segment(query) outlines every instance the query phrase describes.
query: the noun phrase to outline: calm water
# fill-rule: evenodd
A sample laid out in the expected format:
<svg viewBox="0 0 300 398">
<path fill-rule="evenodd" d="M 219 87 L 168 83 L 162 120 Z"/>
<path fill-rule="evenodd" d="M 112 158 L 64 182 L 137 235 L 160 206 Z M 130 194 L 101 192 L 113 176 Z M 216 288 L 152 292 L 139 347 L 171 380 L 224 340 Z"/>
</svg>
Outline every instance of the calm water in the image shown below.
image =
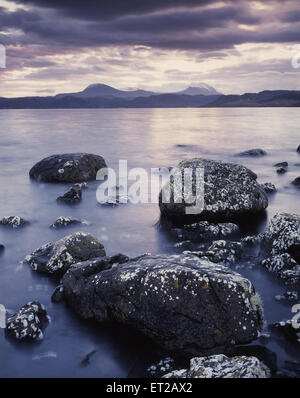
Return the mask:
<svg viewBox="0 0 300 398">
<path fill-rule="evenodd" d="M 154 226 L 160 217 L 157 204 L 124 205 L 114 208 L 101 207 L 96 200 L 97 182 L 89 183 L 89 189 L 84 191 L 82 204 L 71 207 L 56 204 L 56 197 L 67 189 L 65 185 L 37 183 L 29 180 L 28 172 L 32 165 L 45 156 L 56 153 L 84 151 L 102 155 L 110 167 L 117 167 L 119 159 L 128 159 L 128 167 L 142 167 L 146 168 L 175 165 L 182 159 L 198 156 L 243 163 L 258 174 L 260 182 L 274 182 L 279 192 L 271 198 L 268 210 L 268 217 L 279 211 L 300 212 L 300 193 L 289 183 L 300 174 L 300 157 L 295 150 L 300 143 L 300 109 L 271 109 L 197 109 L 55 110 L 0 110 L 0 187 L 0 217 L 7 215 L 19 215 L 31 221 L 31 225 L 21 230 L 0 229 L 0 242 L 6 246 L 5 252 L 0 258 L 0 302 L 13 312 L 30 300 L 39 300 L 44 304 L 53 321 L 47 328 L 43 342 L 30 344 L 14 342 L 5 338 L 4 331 L 0 328 L 0 377 L 122 377 L 139 375 L 140 370 L 151 363 L 152 343 L 120 325 L 105 326 L 92 324 L 81 320 L 62 304 L 52 304 L 50 298 L 55 284 L 47 278 L 36 274 L 26 265 L 20 267 L 20 261 L 34 249 L 49 241 L 55 241 L 78 228 L 52 230 L 48 227 L 58 216 L 71 216 L 90 220 L 92 224 L 79 229 L 91 232 L 101 240 L 109 255 L 121 252 L 133 256 L 146 252 L 159 253 L 171 253 L 173 242 Z M 285 288 L 277 279 L 258 268 L 252 270 L 239 271 L 250 279 L 263 298 L 267 323 L 291 317 L 291 306 L 274 301 L 274 295 L 285 292 Z M 254 343 L 263 345 L 276 353 L 279 367 L 286 361 L 300 356 L 293 348 L 271 340 L 263 341 L 258 340 Z M 235 158 L 233 153 L 259 146 L 268 152 L 268 156 L 259 159 Z M 281 161 L 290 162 L 289 173 L 279 177 L 272 164 Z M 88 366 L 82 366 L 81 360 L 92 350 L 97 350 Z"/>
</svg>

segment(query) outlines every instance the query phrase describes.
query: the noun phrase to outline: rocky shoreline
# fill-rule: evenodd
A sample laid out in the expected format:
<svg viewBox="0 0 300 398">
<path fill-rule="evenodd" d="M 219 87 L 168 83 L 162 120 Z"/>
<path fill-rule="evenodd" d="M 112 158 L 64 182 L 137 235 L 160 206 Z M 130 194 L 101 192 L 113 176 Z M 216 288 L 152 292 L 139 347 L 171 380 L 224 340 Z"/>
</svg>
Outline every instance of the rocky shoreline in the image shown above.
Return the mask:
<svg viewBox="0 0 300 398">
<path fill-rule="evenodd" d="M 259 184 L 255 173 L 241 165 L 202 159 L 192 159 L 179 163 L 179 173 L 187 168 L 194 170 L 198 167 L 204 167 L 204 209 L 200 216 L 186 215 L 185 210 L 191 203 L 163 203 L 164 189 L 169 189 L 173 195 L 177 188 L 173 181 L 165 186 L 160 194 L 161 228 L 174 240 L 174 255 L 154 255 L 141 253 L 140 257 L 130 258 L 122 253 L 107 257 L 103 244 L 91 234 L 79 231 L 51 243 L 47 242 L 29 254 L 24 253 L 24 263 L 28 263 L 32 270 L 47 275 L 57 281 L 58 285 L 52 296 L 52 301 L 58 303 L 63 301 L 81 317 L 101 323 L 114 322 L 125 324 L 147 336 L 175 357 L 182 357 L 191 362 L 184 368 L 160 366 L 165 369 L 157 374 L 157 367 L 153 366 L 148 376 L 171 377 L 216 377 L 265 378 L 279 376 L 265 358 L 233 354 L 239 346 L 250 343 L 266 333 L 263 304 L 252 283 L 232 268 L 240 264 L 261 268 L 277 277 L 288 288 L 282 300 L 299 297 L 300 274 L 300 214 L 277 213 L 270 221 L 265 231 L 254 235 L 242 236 L 239 221 L 259 217 L 268 210 L 268 195 L 276 193 L 276 187 L 271 183 Z M 74 185 L 58 200 L 70 204 L 79 203 L 86 180 L 95 179 L 98 170 L 107 166 L 102 156 L 83 154 L 54 155 L 40 161 L 30 171 L 30 177 L 39 181 L 69 183 Z M 39 302 L 28 302 L 14 315 L 7 319 L 7 334 L 20 340 L 41 340 L 49 319 L 44 307 Z M 300 325 L 289 320 L 285 321 L 279 319 L 277 324 L 269 325 L 268 330 L 271 335 L 279 335 L 293 342 L 297 348 L 300 340 Z M 55 228 L 66 228 L 70 225 L 87 225 L 87 221 L 60 216 L 50 227 Z M 3 227 L 21 228 L 31 223 L 17 216 L 8 216 L 0 221 Z M 264 150 L 254 149 L 237 155 L 258 157 L 268 155 Z"/>
</svg>

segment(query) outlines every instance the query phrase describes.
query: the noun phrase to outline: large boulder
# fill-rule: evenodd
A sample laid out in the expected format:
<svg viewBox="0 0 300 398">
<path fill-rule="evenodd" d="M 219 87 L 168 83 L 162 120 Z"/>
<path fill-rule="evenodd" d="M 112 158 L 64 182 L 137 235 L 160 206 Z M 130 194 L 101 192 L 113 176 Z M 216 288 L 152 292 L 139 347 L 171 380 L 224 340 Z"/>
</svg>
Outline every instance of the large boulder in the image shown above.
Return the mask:
<svg viewBox="0 0 300 398">
<path fill-rule="evenodd" d="M 192 254 L 170 255 L 144 255 L 120 265 L 115 263 L 110 269 L 106 265 L 90 262 L 75 265 L 69 269 L 63 278 L 64 295 L 67 302 L 83 319 L 94 319 L 99 322 L 110 321 L 122 322 L 135 328 L 148 336 L 167 349 L 189 354 L 210 353 L 221 352 L 234 344 L 248 343 L 257 337 L 263 321 L 263 312 L 260 299 L 250 281 L 226 267 L 199 258 Z"/>
<path fill-rule="evenodd" d="M 268 198 L 266 193 L 262 187 L 257 183 L 257 175 L 242 165 L 221 162 L 217 161 L 196 158 L 190 160 L 182 161 L 178 166 L 175 172 L 175 177 L 165 184 L 160 194 L 159 204 L 162 216 L 183 218 L 186 221 L 189 217 L 204 220 L 219 222 L 239 220 L 245 216 L 252 216 L 266 209 L 268 205 Z M 181 182 L 187 169 L 191 169 L 195 175 L 197 169 L 204 169 L 204 199 L 202 190 L 198 189 L 198 197 L 196 194 L 196 187 L 202 185 L 202 181 L 197 181 L 197 184 L 193 184 L 193 189 Z M 203 203 L 203 209 L 201 213 L 195 212 L 190 208 L 196 205 L 189 199 L 196 196 L 198 203 Z M 174 194 L 183 198 L 180 204 L 174 201 Z M 180 195 L 185 188 L 187 195 Z M 178 173 L 181 178 L 175 178 Z"/>
<path fill-rule="evenodd" d="M 257 358 L 252 356 L 249 357 L 245 356 L 238 356 L 230 358 L 224 355 L 215 355 L 207 357 L 198 357 L 190 359 L 190 368 L 186 369 L 176 370 L 161 377 L 166 378 L 269 378 L 271 373 L 267 366 Z"/>
<path fill-rule="evenodd" d="M 43 159 L 33 166 L 29 173 L 30 177 L 39 181 L 54 182 L 66 182 L 75 183 L 95 179 L 99 169 L 107 167 L 105 161 L 101 156 L 92 154 L 82 153 L 72 153 L 68 154 L 61 154 L 53 155 Z"/>
<path fill-rule="evenodd" d="M 39 272 L 51 275 L 61 275 L 66 272 L 69 267 L 73 264 L 93 258 L 105 256 L 105 251 L 103 246 L 95 237 L 88 233 L 82 232 L 76 232 L 61 239 L 55 243 L 47 243 L 34 251 L 29 255 L 25 259 L 30 265 L 33 270 Z"/>
</svg>

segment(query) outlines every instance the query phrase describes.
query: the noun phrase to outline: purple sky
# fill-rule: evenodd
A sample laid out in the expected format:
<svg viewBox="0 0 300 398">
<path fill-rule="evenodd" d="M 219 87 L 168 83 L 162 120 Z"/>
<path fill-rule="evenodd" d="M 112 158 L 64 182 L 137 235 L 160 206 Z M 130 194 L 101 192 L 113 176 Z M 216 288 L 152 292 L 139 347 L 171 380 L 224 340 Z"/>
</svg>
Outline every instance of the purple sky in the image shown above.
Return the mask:
<svg viewBox="0 0 300 398">
<path fill-rule="evenodd" d="M 295 46 L 300 43 L 300 0 L 253 1 L 237 0 L 220 1 L 208 0 L 114 0 L 107 1 L 91 0 L 0 0 L 0 43 L 6 47 L 6 69 L 0 69 L 0 96 L 52 95 L 61 92 L 79 91 L 93 83 L 105 83 L 121 89 L 131 89 L 140 88 L 155 91 L 176 91 L 201 82 L 208 83 L 225 94 L 261 91 L 265 89 L 285 89 L 300 90 L 300 69 L 292 68 L 292 58 L 300 52 Z"/>
</svg>

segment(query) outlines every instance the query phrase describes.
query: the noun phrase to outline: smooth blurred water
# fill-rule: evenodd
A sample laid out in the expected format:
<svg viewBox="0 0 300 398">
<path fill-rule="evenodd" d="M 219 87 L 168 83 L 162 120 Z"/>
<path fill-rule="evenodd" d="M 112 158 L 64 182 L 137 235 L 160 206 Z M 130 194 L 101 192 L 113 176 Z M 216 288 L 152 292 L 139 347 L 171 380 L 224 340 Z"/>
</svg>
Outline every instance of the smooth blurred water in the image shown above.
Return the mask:
<svg viewBox="0 0 300 398">
<path fill-rule="evenodd" d="M 105 109 L 77 110 L 0 110 L 0 217 L 7 215 L 20 215 L 32 223 L 22 230 L 0 229 L 0 242 L 6 246 L 4 254 L 0 256 L 0 303 L 10 310 L 15 311 L 30 300 L 39 300 L 44 304 L 53 320 L 45 331 L 45 337 L 42 342 L 29 344 L 6 339 L 3 328 L 0 332 L 0 377 L 125 377 L 129 375 L 138 375 L 143 366 L 151 363 L 152 342 L 120 325 L 98 325 L 80 320 L 63 304 L 54 304 L 49 300 L 56 283 L 45 277 L 32 272 L 28 266 L 20 266 L 20 261 L 34 249 L 49 241 L 54 241 L 78 229 L 90 232 L 101 240 L 110 256 L 120 251 L 132 257 L 145 252 L 158 253 L 174 253 L 173 242 L 155 226 L 159 218 L 158 204 L 123 205 L 115 208 L 101 207 L 96 200 L 97 181 L 89 183 L 89 188 L 83 192 L 83 199 L 80 204 L 72 207 L 58 204 L 55 198 L 66 191 L 68 184 L 47 184 L 30 181 L 28 171 L 38 160 L 51 154 L 70 152 L 89 152 L 102 155 L 106 160 L 109 167 L 117 168 L 119 159 L 128 160 L 128 166 L 146 168 L 176 165 L 180 160 L 192 157 L 203 157 L 242 163 L 258 174 L 260 182 L 273 182 L 279 191 L 269 199 L 268 218 L 279 211 L 300 212 L 300 192 L 290 182 L 300 174 L 300 157 L 296 150 L 300 142 L 300 111 L 296 108 L 249 108 L 245 109 Z M 273 295 L 285 292 L 285 286 L 274 277 L 259 268 L 240 271 L 252 281 L 263 298 L 267 323 L 291 317 L 291 306 L 276 302 Z M 92 225 L 58 230 L 52 230 L 48 227 L 58 216 L 71 216 L 90 220 Z M 276 352 L 280 367 L 285 360 L 299 357 L 299 352 L 276 341 L 254 342 L 265 346 Z M 268 152 L 267 156 L 260 158 L 237 158 L 233 154 L 258 146 Z M 282 161 L 289 161 L 289 172 L 284 175 L 277 175 L 274 164 Z M 92 350 L 97 350 L 88 366 L 82 366 L 81 360 Z"/>
</svg>

